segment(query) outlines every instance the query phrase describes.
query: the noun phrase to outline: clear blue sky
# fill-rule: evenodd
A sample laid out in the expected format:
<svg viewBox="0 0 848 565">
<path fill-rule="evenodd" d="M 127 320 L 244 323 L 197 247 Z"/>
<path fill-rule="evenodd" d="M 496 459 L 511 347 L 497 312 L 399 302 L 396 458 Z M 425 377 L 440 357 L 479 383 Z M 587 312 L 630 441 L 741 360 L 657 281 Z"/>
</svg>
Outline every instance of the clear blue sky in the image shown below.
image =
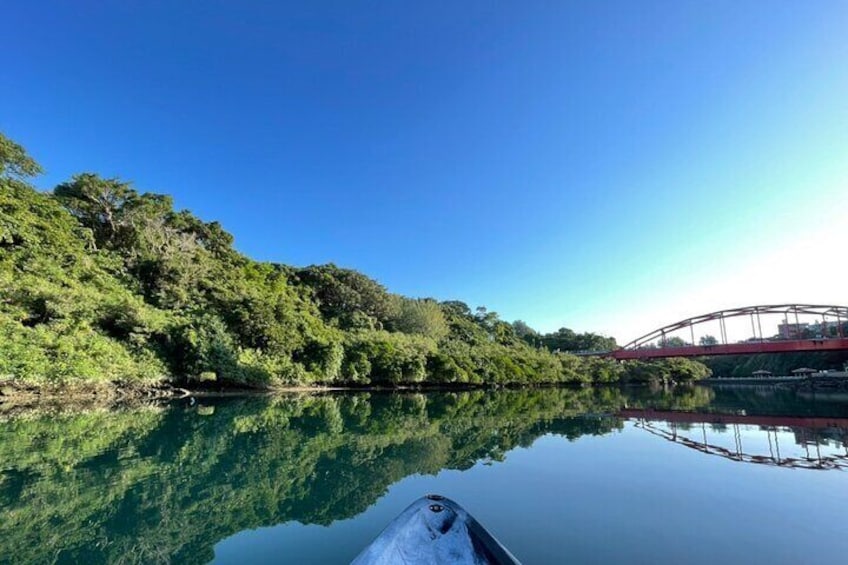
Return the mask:
<svg viewBox="0 0 848 565">
<path fill-rule="evenodd" d="M 789 271 L 823 267 L 845 279 L 844 234 L 848 192 L 848 2 L 630 2 L 233 2 L 211 1 L 46 2 L 30 0 L 4 4 L 0 129 L 26 146 L 48 171 L 37 183 L 46 189 L 84 169 L 132 180 L 141 191 L 165 192 L 206 220 L 219 220 L 235 236 L 238 249 L 256 258 L 301 265 L 330 261 L 366 272 L 396 292 L 483 304 L 510 320 L 520 318 L 545 331 L 563 326 L 609 333 L 622 340 L 679 318 L 725 305 L 796 300 L 848 302 L 844 284 L 801 285 Z M 750 267 L 786 266 L 779 284 L 771 272 L 752 281 Z M 773 254 L 794 244 L 792 255 Z"/>
</svg>

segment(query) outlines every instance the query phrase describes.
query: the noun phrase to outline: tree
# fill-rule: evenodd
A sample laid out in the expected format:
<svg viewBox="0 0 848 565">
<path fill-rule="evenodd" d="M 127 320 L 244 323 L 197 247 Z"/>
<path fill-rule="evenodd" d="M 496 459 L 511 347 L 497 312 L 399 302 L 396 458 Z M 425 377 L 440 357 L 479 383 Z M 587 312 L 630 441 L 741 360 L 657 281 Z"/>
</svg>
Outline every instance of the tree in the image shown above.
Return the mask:
<svg viewBox="0 0 848 565">
<path fill-rule="evenodd" d="M 615 349 L 617 345 L 614 338 L 603 336 L 589 332 L 579 334 L 568 328 L 563 327 L 555 332 L 541 336 L 542 343 L 551 351 L 606 351 Z"/>
<path fill-rule="evenodd" d="M 521 320 L 517 320 L 512 323 L 512 326 L 516 336 L 521 339 L 527 340 L 527 338 L 535 338 L 538 336 L 538 332 L 537 332 L 526 323 Z"/>
<path fill-rule="evenodd" d="M 38 175 L 42 172 L 41 166 L 30 157 L 24 148 L 0 133 L 0 178 L 16 178 L 21 179 Z"/>
<path fill-rule="evenodd" d="M 93 173 L 83 173 L 73 177 L 71 181 L 58 185 L 54 190 L 54 194 L 73 215 L 84 225 L 93 231 L 98 246 L 109 246 L 115 242 L 119 229 L 124 227 L 124 207 L 130 202 L 138 198 L 137 192 L 128 184 L 115 179 L 104 179 Z"/>
<path fill-rule="evenodd" d="M 493 335 L 496 326 L 499 321 L 499 316 L 496 312 L 488 310 L 485 306 L 477 306 L 475 316 L 479 325 L 492 335 Z"/>
<path fill-rule="evenodd" d="M 714 336 L 710 335 L 704 335 L 699 340 L 699 344 L 702 346 L 712 346 L 718 344 L 718 340 Z"/>
<path fill-rule="evenodd" d="M 390 320 L 390 329 L 404 333 L 424 335 L 438 341 L 445 337 L 449 330 L 444 314 L 438 303 L 431 299 L 412 299 L 394 295 L 393 299 L 397 313 L 395 318 Z"/>
<path fill-rule="evenodd" d="M 163 306 L 180 307 L 189 303 L 192 298 L 203 294 L 200 284 L 207 276 L 214 265 L 206 250 L 199 244 L 194 233 L 181 231 L 172 226 L 164 217 L 146 219 L 141 225 L 135 226 L 132 237 L 136 244 L 127 251 L 127 265 L 142 285 L 143 291 L 150 299 Z"/>
<path fill-rule="evenodd" d="M 447 301 L 440 304 L 449 328 L 449 333 L 451 340 L 462 342 L 468 346 L 486 343 L 490 340 L 489 335 L 478 323 L 478 320 L 472 312 L 470 308 L 466 303 L 459 301 Z"/>
<path fill-rule="evenodd" d="M 471 317 L 472 313 L 470 307 L 464 302 L 456 300 L 446 301 L 440 303 L 445 312 L 453 316 L 462 316 Z"/>
<path fill-rule="evenodd" d="M 311 288 L 323 316 L 329 321 L 333 321 L 343 328 L 348 329 L 368 327 L 380 328 L 396 314 L 395 305 L 385 288 L 376 281 L 354 270 L 340 268 L 333 264 L 311 266 L 297 271 L 297 277 L 301 283 Z"/>
</svg>

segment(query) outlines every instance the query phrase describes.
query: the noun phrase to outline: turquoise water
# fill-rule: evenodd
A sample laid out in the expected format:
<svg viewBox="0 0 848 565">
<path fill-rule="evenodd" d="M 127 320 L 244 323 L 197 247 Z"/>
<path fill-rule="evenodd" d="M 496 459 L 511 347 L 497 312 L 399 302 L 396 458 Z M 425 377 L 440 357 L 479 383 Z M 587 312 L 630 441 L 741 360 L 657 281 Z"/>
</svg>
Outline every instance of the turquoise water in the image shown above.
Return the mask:
<svg viewBox="0 0 848 565">
<path fill-rule="evenodd" d="M 132 408 L 58 412 L 26 411 L 0 416 L 0 562 L 347 563 L 413 500 L 427 493 L 439 493 L 457 500 L 524 563 L 795 563 L 842 562 L 848 549 L 844 525 L 848 516 L 848 404 L 838 397 L 808 396 L 770 389 L 715 390 L 698 388 L 674 391 L 556 390 L 405 394 L 348 394 L 188 401 Z"/>
</svg>

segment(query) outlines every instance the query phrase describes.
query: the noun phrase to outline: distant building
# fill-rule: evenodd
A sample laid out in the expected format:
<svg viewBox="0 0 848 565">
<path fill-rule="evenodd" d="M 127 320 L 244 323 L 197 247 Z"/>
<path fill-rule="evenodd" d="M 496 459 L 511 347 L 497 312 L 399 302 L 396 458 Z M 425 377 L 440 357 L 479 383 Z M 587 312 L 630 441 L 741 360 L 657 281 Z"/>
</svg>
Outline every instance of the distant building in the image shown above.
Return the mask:
<svg viewBox="0 0 848 565">
<path fill-rule="evenodd" d="M 778 324 L 778 333 L 781 339 L 799 339 L 819 337 L 831 337 L 839 335 L 840 321 L 823 321 L 812 323 L 791 323 L 785 318 L 782 323 Z M 840 322 L 844 326 L 846 322 Z"/>
<path fill-rule="evenodd" d="M 808 328 L 809 324 L 803 323 L 790 323 L 785 319 L 778 326 L 778 334 L 783 339 L 802 339 L 805 333 Z"/>
</svg>

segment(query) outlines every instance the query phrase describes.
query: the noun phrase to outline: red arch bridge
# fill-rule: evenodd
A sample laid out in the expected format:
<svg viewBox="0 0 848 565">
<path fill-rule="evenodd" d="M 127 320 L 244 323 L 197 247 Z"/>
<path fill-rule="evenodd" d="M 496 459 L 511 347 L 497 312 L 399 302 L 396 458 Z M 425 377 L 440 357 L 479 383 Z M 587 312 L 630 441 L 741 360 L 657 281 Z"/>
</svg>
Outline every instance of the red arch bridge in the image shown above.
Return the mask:
<svg viewBox="0 0 848 565">
<path fill-rule="evenodd" d="M 848 351 L 848 306 L 797 304 L 751 306 L 724 310 L 689 318 L 652 331 L 616 350 L 600 352 L 581 352 L 585 355 L 602 355 L 621 360 L 728 355 L 824 351 Z M 728 339 L 728 323 L 747 326 L 750 320 L 750 333 L 746 339 L 732 341 Z M 701 333 L 703 329 L 713 329 L 716 337 L 703 336 L 696 342 L 696 333 Z M 767 331 L 775 326 L 774 319 L 778 318 L 775 333 Z"/>
</svg>

